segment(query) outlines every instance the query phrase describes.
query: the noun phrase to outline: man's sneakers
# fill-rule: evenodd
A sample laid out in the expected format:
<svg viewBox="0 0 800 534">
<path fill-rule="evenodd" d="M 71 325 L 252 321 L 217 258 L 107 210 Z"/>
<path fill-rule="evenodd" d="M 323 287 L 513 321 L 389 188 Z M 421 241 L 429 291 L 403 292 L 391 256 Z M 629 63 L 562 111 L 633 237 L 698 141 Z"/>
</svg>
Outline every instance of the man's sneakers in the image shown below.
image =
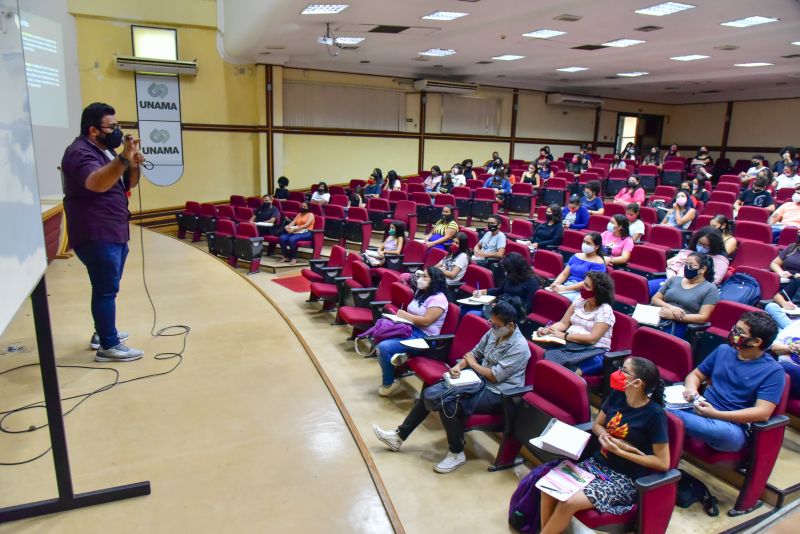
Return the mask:
<svg viewBox="0 0 800 534">
<path fill-rule="evenodd" d="M 121 342 L 117 345 L 107 349 L 99 348 L 96 353 L 95 361 L 100 362 L 126 362 L 141 359 L 145 352 L 128 347 L 123 343 Z"/>
<path fill-rule="evenodd" d="M 453 471 L 465 463 L 466 461 L 465 453 L 463 451 L 459 453 L 455 453 L 448 451 L 447 455 L 437 464 L 433 467 L 435 472 L 445 474 Z"/>
<path fill-rule="evenodd" d="M 400 383 L 398 381 L 394 381 L 390 386 L 381 385 L 378 391 L 379 396 L 384 397 L 389 397 L 400 387 Z"/>
<path fill-rule="evenodd" d="M 373 424 L 373 430 L 377 438 L 387 446 L 392 451 L 399 451 L 403 441 L 399 436 L 397 431 L 386 431 L 380 428 L 377 424 Z"/>
<path fill-rule="evenodd" d="M 99 335 L 95 332 L 92 336 L 90 343 L 91 349 L 96 350 L 100 348 L 101 346 Z M 118 331 L 117 334 L 118 334 L 119 342 L 122 343 L 126 341 L 129 337 L 129 332 Z"/>
</svg>

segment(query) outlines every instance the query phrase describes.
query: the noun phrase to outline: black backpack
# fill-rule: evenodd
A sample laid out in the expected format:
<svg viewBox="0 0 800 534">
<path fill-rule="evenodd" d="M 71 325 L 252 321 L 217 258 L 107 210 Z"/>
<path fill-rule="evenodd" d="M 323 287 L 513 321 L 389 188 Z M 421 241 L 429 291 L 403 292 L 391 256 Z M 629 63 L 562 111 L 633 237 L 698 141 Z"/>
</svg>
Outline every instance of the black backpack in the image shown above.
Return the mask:
<svg viewBox="0 0 800 534">
<path fill-rule="evenodd" d="M 717 503 L 717 499 L 712 495 L 707 487 L 699 480 L 685 471 L 680 469 L 681 474 L 681 478 L 678 483 L 678 487 L 676 497 L 676 505 L 682 508 L 688 508 L 696 502 L 701 502 L 705 513 L 712 517 L 716 517 L 719 513 Z"/>
<path fill-rule="evenodd" d="M 720 286 L 719 293 L 720 300 L 732 301 L 752 306 L 759 302 L 761 295 L 761 289 L 759 284 L 755 278 L 748 274 L 742 273 L 736 273 Z"/>
</svg>

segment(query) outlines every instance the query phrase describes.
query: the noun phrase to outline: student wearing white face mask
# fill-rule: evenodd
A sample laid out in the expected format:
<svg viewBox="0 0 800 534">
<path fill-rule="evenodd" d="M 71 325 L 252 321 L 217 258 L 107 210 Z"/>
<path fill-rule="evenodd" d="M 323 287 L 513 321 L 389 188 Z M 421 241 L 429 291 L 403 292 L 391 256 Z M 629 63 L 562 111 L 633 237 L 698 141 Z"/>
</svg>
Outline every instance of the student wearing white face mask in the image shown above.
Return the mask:
<svg viewBox="0 0 800 534">
<path fill-rule="evenodd" d="M 580 291 L 584 286 L 584 280 L 590 271 L 607 272 L 602 245 L 602 238 L 600 233 L 590 231 L 584 238 L 582 244 L 582 252 L 576 253 L 568 260 L 567 264 L 548 289 L 552 290 L 573 301 L 580 295 Z"/>
<path fill-rule="evenodd" d="M 795 193 L 792 195 L 791 202 L 786 202 L 777 209 L 770 218 L 768 222 L 772 225 L 773 231 L 773 238 L 776 243 L 781 231 L 785 227 L 800 227 L 800 183 L 795 188 Z"/>
<path fill-rule="evenodd" d="M 466 178 L 464 174 L 464 170 L 461 164 L 454 164 L 451 170 L 451 178 L 453 187 L 462 187 L 466 186 Z"/>
<path fill-rule="evenodd" d="M 629 227 L 629 222 L 626 216 L 619 214 L 615 214 L 608 223 L 606 231 L 601 234 L 605 254 L 604 257 L 606 265 L 613 266 L 625 265 L 629 261 L 631 253 L 634 247 L 634 242 L 630 236 Z"/>
</svg>

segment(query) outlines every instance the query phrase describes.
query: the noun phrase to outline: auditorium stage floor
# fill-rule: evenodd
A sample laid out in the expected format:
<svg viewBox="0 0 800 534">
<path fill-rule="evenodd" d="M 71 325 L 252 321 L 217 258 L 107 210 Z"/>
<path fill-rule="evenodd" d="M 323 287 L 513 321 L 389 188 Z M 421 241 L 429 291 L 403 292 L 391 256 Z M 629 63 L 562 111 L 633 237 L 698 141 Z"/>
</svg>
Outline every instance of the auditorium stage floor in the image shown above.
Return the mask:
<svg viewBox="0 0 800 534">
<path fill-rule="evenodd" d="M 171 374 L 113 388 L 88 400 L 66 419 L 75 490 L 81 492 L 144 480 L 153 482 L 150 496 L 2 525 L 0 532 L 203 532 L 389 532 L 393 530 L 365 463 L 338 409 L 300 342 L 269 303 L 244 278 L 206 254 L 163 235 L 145 231 L 148 283 L 158 310 L 158 327 L 180 322 L 192 327 L 182 365 Z M 153 339 L 148 335 L 153 318 L 143 290 L 137 231 L 132 231 L 133 239 L 121 291 L 118 323 L 131 332 L 131 345 L 148 351 L 144 360 L 125 364 L 96 364 L 87 345 L 91 329 L 88 278 L 77 258 L 52 262 L 47 276 L 58 363 L 118 368 L 124 379 L 169 369 L 173 362 L 153 360 L 156 351 L 179 350 L 180 338 Z M 25 466 L 0 467 L 0 507 L 56 497 L 52 461 L 50 454 Z M 0 343 L 0 372 L 21 364 L 37 361 L 29 305 L 22 309 Z M 38 400 L 42 395 L 37 367 L 0 376 L 0 411 Z M 0 433 L 0 462 L 20 461 L 47 449 L 46 430 L 15 436 Z M 63 397 L 94 389 L 110 380 L 110 372 L 59 369 Z M 42 412 L 8 418 L 6 426 L 20 429 L 43 422 Z M 33 352 L 6 353 L 7 346 L 17 342 Z"/>
</svg>

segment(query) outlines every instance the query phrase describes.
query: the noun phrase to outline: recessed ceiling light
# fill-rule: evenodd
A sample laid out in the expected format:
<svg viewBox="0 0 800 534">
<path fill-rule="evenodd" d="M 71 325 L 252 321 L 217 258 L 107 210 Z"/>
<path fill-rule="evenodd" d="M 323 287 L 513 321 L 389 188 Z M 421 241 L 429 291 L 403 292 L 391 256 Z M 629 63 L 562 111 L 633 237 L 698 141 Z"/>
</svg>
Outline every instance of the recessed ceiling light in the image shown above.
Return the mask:
<svg viewBox="0 0 800 534">
<path fill-rule="evenodd" d="M 366 39 L 362 37 L 338 37 L 334 40 L 339 44 L 346 45 L 356 45 L 360 43 Z"/>
<path fill-rule="evenodd" d="M 544 29 L 533 31 L 522 34 L 523 37 L 527 37 L 543 39 L 560 36 L 566 34 L 566 32 L 556 30 Z"/>
<path fill-rule="evenodd" d="M 585 67 L 578 67 L 572 66 L 574 67 L 569 67 L 556 69 L 557 71 L 562 72 L 569 72 L 569 73 L 582 71 L 587 70 L 589 69 Z"/>
<path fill-rule="evenodd" d="M 638 71 L 635 71 L 631 72 L 617 73 L 617 76 L 624 77 L 638 77 L 640 76 L 649 75 L 649 72 Z"/>
<path fill-rule="evenodd" d="M 495 56 L 490 59 L 496 60 L 509 61 L 524 59 L 526 56 L 510 54 L 504 54 L 506 55 Z"/>
<path fill-rule="evenodd" d="M 679 61 L 691 61 L 705 59 L 710 57 L 710 56 L 694 54 L 690 55 L 670 57 L 669 59 Z"/>
<path fill-rule="evenodd" d="M 329 14 L 335 14 L 341 12 L 349 6 L 348 4 L 309 4 L 300 14 L 306 15 Z"/>
<path fill-rule="evenodd" d="M 647 41 L 632 39 L 628 39 L 624 38 L 623 39 L 619 39 L 601 44 L 604 46 L 611 47 L 626 47 L 644 43 Z"/>
<path fill-rule="evenodd" d="M 674 2 L 667 2 L 638 10 L 635 10 L 635 13 L 646 15 L 659 16 L 663 16 L 694 8 L 697 6 Z"/>
<path fill-rule="evenodd" d="M 419 52 L 419 54 L 425 56 L 440 57 L 452 55 L 456 53 L 456 51 L 452 49 L 445 49 L 433 48 L 425 51 Z"/>
<path fill-rule="evenodd" d="M 744 63 L 734 64 L 734 66 L 739 67 L 757 67 L 772 66 L 775 64 L 764 62 L 752 62 L 750 63 Z"/>
<path fill-rule="evenodd" d="M 780 19 L 776 18 L 757 16 L 753 16 L 745 18 L 736 20 L 722 23 L 719 25 L 731 27 L 742 28 L 763 24 L 779 21 Z"/>
<path fill-rule="evenodd" d="M 800 46 L 800 41 L 795 41 L 797 42 L 793 42 L 790 44 Z"/>
<path fill-rule="evenodd" d="M 453 20 L 469 15 L 469 13 L 456 12 L 442 11 L 437 11 L 422 17 L 422 19 L 431 20 L 448 21 Z"/>
</svg>

